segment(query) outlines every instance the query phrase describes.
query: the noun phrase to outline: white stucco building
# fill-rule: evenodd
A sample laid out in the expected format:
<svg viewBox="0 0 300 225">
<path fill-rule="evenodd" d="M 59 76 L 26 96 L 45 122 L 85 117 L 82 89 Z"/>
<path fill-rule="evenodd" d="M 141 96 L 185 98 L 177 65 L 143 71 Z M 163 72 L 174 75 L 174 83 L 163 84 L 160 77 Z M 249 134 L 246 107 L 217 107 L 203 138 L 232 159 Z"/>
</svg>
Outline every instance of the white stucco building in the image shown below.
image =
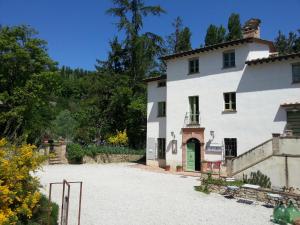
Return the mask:
<svg viewBox="0 0 300 225">
<path fill-rule="evenodd" d="M 185 171 L 201 170 L 206 161 L 221 161 L 241 154 L 261 143 L 271 138 L 273 133 L 295 135 L 300 136 L 300 53 L 278 56 L 275 52 L 274 43 L 259 38 L 259 29 L 245 31 L 243 39 L 223 43 L 166 56 L 162 58 L 168 67 L 166 76 L 147 78 L 148 90 L 147 121 L 147 164 L 161 166 L 170 165 L 172 170 L 181 165 Z"/>
</svg>

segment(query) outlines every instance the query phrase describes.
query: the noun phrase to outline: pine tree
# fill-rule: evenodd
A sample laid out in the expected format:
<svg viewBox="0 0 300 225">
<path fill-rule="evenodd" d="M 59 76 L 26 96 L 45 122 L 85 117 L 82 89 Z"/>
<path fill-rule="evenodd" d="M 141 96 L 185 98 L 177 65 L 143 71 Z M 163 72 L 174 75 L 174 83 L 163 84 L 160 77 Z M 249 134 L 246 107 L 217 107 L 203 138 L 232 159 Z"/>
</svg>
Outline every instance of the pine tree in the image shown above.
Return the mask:
<svg viewBox="0 0 300 225">
<path fill-rule="evenodd" d="M 205 38 L 205 45 L 207 46 L 216 44 L 224 42 L 225 40 L 226 29 L 222 26 L 218 27 L 214 25 L 211 24 L 208 28 L 207 31 Z"/>
<path fill-rule="evenodd" d="M 242 30 L 240 21 L 240 17 L 239 14 L 232 13 L 229 18 L 228 23 L 228 32 L 227 39 L 228 41 L 240 39 L 242 38 Z"/>
<path fill-rule="evenodd" d="M 172 34 L 167 37 L 167 50 L 169 54 L 177 53 L 183 51 L 191 50 L 191 35 L 192 35 L 190 30 L 188 27 L 184 27 L 183 29 L 182 19 L 179 17 L 178 16 L 172 24 L 172 25 L 175 29 L 175 30 Z"/>
</svg>

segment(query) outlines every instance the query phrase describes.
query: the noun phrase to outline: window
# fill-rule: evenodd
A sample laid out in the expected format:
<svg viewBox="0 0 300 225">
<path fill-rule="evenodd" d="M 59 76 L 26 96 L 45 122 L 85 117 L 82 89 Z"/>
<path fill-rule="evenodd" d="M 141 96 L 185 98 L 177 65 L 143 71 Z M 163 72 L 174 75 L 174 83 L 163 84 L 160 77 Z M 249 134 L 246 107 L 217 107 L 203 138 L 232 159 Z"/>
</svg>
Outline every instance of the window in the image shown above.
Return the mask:
<svg viewBox="0 0 300 225">
<path fill-rule="evenodd" d="M 225 110 L 226 111 L 235 111 L 236 109 L 236 94 L 235 92 L 232 92 L 228 93 L 224 93 Z"/>
<path fill-rule="evenodd" d="M 161 117 L 165 117 L 166 115 L 166 102 L 158 102 L 158 115 L 156 116 Z"/>
<path fill-rule="evenodd" d="M 199 124 L 199 97 L 197 96 L 190 96 L 189 99 L 190 112 L 189 113 L 189 124 Z"/>
<path fill-rule="evenodd" d="M 235 67 L 235 53 L 234 51 L 230 51 L 228 52 L 224 52 L 223 55 L 223 68 L 228 68 Z"/>
<path fill-rule="evenodd" d="M 158 145 L 157 146 L 158 154 L 158 158 L 161 159 L 165 159 L 165 152 L 166 142 L 165 138 L 158 138 L 157 141 Z"/>
<path fill-rule="evenodd" d="M 199 60 L 197 59 L 193 59 L 189 60 L 189 74 L 191 74 L 198 73 L 199 71 Z"/>
<path fill-rule="evenodd" d="M 237 155 L 237 139 L 235 138 L 224 138 L 225 148 L 225 157 L 236 157 Z"/>
<path fill-rule="evenodd" d="M 293 83 L 300 83 L 300 63 L 296 64 L 293 64 L 292 67 L 292 75 Z"/>
<path fill-rule="evenodd" d="M 159 81 L 157 87 L 165 87 L 166 85 L 166 81 Z"/>
</svg>

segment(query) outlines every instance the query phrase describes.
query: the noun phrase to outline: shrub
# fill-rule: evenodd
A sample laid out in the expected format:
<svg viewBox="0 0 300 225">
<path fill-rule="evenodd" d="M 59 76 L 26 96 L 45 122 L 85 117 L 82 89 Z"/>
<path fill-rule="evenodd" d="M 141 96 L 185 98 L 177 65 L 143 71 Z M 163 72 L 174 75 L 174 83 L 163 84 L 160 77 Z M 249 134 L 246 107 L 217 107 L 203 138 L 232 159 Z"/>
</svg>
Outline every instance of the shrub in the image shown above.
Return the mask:
<svg viewBox="0 0 300 225">
<path fill-rule="evenodd" d="M 91 157 L 93 157 L 96 155 L 101 153 L 106 154 L 119 154 L 136 155 L 143 155 L 145 154 L 145 150 L 137 150 L 131 149 L 127 147 L 115 146 L 101 146 L 91 145 L 84 148 L 84 150 L 85 154 Z"/>
<path fill-rule="evenodd" d="M 39 202 L 38 203 L 37 208 L 33 211 L 33 215 L 31 219 L 28 221 L 23 221 L 18 225 L 48 225 L 48 211 L 49 203 L 47 197 L 44 195 L 42 195 Z M 57 225 L 58 218 L 59 206 L 55 203 L 51 202 L 50 205 L 50 210 L 51 208 L 50 215 L 50 225 Z"/>
<path fill-rule="evenodd" d="M 121 131 L 117 131 L 116 135 L 111 135 L 113 136 L 108 137 L 108 143 L 112 145 L 119 146 L 127 146 L 128 144 L 128 138 L 126 128 L 123 132 Z"/>
<path fill-rule="evenodd" d="M 39 186 L 39 183 L 37 179 L 31 176 L 31 173 L 39 169 L 41 164 L 45 158 L 41 156 L 35 151 L 36 147 L 32 145 L 26 144 L 19 146 L 10 145 L 6 140 L 2 139 L 0 141 L 0 224 L 8 224 L 12 225 L 20 223 L 20 219 L 26 221 L 33 217 L 33 212 L 36 208 L 41 197 L 41 195 L 38 190 Z"/>
<path fill-rule="evenodd" d="M 271 183 L 270 178 L 262 173 L 258 170 L 257 172 L 251 172 L 250 177 L 251 178 L 247 178 L 247 177 L 248 176 L 243 174 L 243 181 L 246 183 L 257 185 L 258 185 L 264 188 L 269 188 L 271 187 Z"/>
<path fill-rule="evenodd" d="M 68 144 L 67 149 L 67 157 L 69 162 L 72 163 L 82 163 L 82 159 L 85 154 L 85 153 L 82 146 L 79 144 L 71 143 L 73 144 Z"/>
</svg>

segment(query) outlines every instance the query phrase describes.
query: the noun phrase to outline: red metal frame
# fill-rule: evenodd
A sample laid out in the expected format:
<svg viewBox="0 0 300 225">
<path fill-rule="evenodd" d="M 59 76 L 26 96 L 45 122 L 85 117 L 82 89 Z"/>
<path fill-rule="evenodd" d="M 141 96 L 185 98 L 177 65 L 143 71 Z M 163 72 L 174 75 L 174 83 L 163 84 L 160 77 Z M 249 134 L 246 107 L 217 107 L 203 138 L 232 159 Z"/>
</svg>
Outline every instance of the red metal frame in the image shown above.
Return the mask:
<svg viewBox="0 0 300 225">
<path fill-rule="evenodd" d="M 61 225 L 62 223 L 63 217 L 64 201 L 65 193 L 65 189 L 66 185 L 68 188 L 67 192 L 68 190 L 67 197 L 68 197 L 67 202 L 67 216 L 66 221 L 67 221 L 66 225 L 68 225 L 68 216 L 70 193 L 71 184 L 80 184 L 79 202 L 78 217 L 78 225 L 80 225 L 81 213 L 82 194 L 83 181 L 68 182 L 65 180 L 62 181 L 64 182 L 56 182 L 50 183 L 49 190 L 49 194 L 48 213 L 48 225 L 50 225 L 50 212 L 51 214 L 50 206 L 52 194 L 52 185 L 63 185 L 62 201 L 61 210 Z"/>
</svg>

